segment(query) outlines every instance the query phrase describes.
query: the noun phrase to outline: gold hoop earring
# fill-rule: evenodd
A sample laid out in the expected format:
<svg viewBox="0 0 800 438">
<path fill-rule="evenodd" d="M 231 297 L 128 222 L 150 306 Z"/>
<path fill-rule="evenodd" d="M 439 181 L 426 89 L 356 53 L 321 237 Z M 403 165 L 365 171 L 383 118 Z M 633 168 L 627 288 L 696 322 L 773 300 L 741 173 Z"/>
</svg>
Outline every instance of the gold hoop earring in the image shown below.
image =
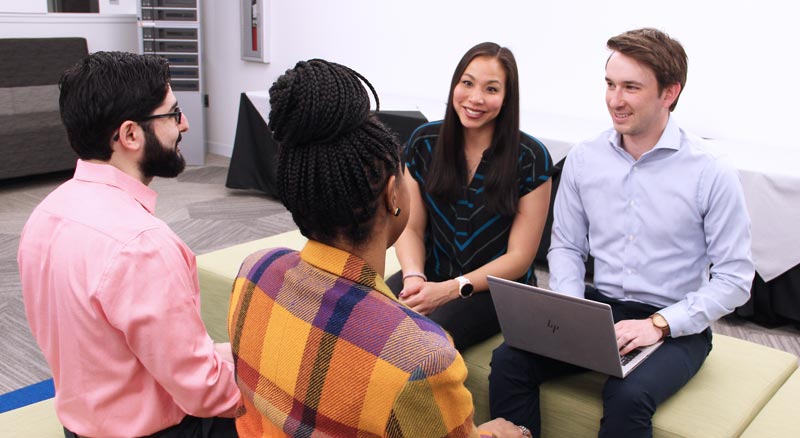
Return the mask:
<svg viewBox="0 0 800 438">
<path fill-rule="evenodd" d="M 401 208 L 400 207 L 396 207 L 393 212 L 393 214 L 396 218 L 397 217 L 399 216 L 401 212 Z"/>
</svg>

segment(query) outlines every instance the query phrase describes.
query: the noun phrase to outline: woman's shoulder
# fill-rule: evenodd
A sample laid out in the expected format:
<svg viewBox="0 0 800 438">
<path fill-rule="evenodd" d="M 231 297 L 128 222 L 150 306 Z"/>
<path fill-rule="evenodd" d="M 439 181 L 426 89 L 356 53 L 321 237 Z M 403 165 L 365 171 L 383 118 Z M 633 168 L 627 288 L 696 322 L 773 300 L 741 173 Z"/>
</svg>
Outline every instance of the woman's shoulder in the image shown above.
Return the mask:
<svg viewBox="0 0 800 438">
<path fill-rule="evenodd" d="M 241 264 L 238 277 L 245 277 L 257 267 L 261 271 L 278 261 L 285 263 L 296 264 L 300 260 L 298 251 L 287 248 L 269 248 L 256 251 L 247 256 Z"/>
<path fill-rule="evenodd" d="M 546 167 L 550 167 L 552 160 L 549 150 L 542 141 L 535 137 L 520 130 L 520 157 L 522 162 L 532 161 L 541 163 Z"/>
<path fill-rule="evenodd" d="M 544 153 L 549 153 L 545 145 L 542 141 L 535 137 L 523 131 L 520 131 L 520 144 L 523 150 L 530 151 L 529 153 L 539 154 Z"/>
<path fill-rule="evenodd" d="M 441 120 L 436 121 L 428 122 L 416 128 L 409 137 L 408 144 L 412 145 L 422 140 L 428 139 L 429 140 L 438 138 L 443 121 Z"/>
</svg>

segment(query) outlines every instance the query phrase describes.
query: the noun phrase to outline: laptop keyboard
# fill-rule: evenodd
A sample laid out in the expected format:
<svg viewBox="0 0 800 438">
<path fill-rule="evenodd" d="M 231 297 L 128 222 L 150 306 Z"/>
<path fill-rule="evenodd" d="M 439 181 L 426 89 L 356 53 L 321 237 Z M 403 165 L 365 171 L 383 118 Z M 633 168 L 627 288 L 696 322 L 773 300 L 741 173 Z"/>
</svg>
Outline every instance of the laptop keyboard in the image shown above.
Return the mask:
<svg viewBox="0 0 800 438">
<path fill-rule="evenodd" d="M 621 365 L 624 366 L 626 365 L 632 360 L 640 354 L 643 351 L 639 349 L 635 349 L 623 356 L 620 356 Z"/>
</svg>

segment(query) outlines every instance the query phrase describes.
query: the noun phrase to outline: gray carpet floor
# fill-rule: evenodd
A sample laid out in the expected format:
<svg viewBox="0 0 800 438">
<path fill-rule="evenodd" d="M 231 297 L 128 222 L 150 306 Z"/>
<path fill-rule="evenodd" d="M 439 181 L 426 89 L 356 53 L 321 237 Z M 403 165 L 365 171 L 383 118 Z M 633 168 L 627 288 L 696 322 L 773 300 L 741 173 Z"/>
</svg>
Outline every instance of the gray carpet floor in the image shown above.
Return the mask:
<svg viewBox="0 0 800 438">
<path fill-rule="evenodd" d="M 227 158 L 209 155 L 206 165 L 189 168 L 177 179 L 156 179 L 150 186 L 159 193 L 156 215 L 169 224 L 197 255 L 244 242 L 295 229 L 290 215 L 279 202 L 255 191 L 230 190 L 224 187 L 229 162 Z M 25 317 L 16 262 L 16 255 L 20 233 L 29 214 L 38 203 L 59 184 L 71 177 L 71 172 L 37 177 L 0 181 L 0 334 L 0 395 L 51 377 L 49 369 L 29 330 Z M 716 332 L 755 342 L 800 355 L 800 331 L 791 327 L 768 329 L 733 316 L 715 323 L 712 329 Z M 541 284 L 546 287 L 548 283 L 547 271 L 539 270 L 538 274 Z"/>
</svg>

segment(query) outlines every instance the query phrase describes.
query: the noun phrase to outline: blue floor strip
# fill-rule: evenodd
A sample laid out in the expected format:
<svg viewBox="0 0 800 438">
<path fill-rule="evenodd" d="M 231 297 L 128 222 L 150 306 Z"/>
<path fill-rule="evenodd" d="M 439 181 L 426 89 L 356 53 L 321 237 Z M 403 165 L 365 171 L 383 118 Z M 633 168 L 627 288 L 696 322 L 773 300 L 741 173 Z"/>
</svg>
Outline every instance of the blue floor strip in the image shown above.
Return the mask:
<svg viewBox="0 0 800 438">
<path fill-rule="evenodd" d="M 55 393 L 52 378 L 44 381 L 21 388 L 4 394 L 0 395 L 0 413 L 8 411 L 32 404 L 53 397 Z"/>
</svg>

